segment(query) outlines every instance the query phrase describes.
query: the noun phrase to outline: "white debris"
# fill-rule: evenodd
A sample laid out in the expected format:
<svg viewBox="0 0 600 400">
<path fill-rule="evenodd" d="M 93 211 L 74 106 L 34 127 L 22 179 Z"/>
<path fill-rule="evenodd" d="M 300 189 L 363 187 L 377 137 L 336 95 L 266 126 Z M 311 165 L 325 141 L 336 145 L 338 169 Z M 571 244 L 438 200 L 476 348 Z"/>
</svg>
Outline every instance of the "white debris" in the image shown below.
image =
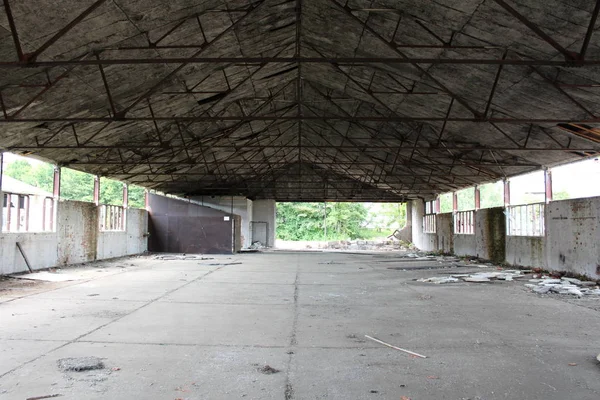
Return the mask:
<svg viewBox="0 0 600 400">
<path fill-rule="evenodd" d="M 502 271 L 486 272 L 481 272 L 470 274 L 454 274 L 449 277 L 435 277 L 418 279 L 421 282 L 427 282 L 439 284 L 440 283 L 449 283 L 461 281 L 476 283 L 488 283 L 497 280 L 511 281 L 515 278 L 521 277 L 524 275 L 518 270 L 506 270 Z"/>
<path fill-rule="evenodd" d="M 535 292 L 535 293 L 542 294 L 552 293 L 575 296 L 579 298 L 591 295 L 600 295 L 600 289 L 596 283 L 583 281 L 575 278 L 564 277 L 560 279 L 551 278 L 547 276 L 542 276 L 541 279 L 531 279 L 528 281 L 533 283 L 523 285 Z"/>
<path fill-rule="evenodd" d="M 441 284 L 457 282 L 459 281 L 459 279 L 452 277 L 432 277 L 430 278 L 422 278 L 417 280 L 420 282 L 427 282 L 437 284 Z"/>
</svg>

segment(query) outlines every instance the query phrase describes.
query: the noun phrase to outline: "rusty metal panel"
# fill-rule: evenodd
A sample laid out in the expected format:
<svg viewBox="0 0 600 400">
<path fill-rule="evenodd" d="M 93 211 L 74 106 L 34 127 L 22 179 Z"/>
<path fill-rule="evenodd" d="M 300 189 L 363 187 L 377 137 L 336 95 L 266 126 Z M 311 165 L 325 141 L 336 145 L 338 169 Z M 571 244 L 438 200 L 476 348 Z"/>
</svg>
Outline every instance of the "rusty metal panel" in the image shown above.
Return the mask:
<svg viewBox="0 0 600 400">
<path fill-rule="evenodd" d="M 199 254 L 232 254 L 237 247 L 236 232 L 239 232 L 240 216 L 231 216 L 227 213 L 180 200 L 149 194 L 149 226 L 150 236 L 148 244 L 149 251 L 160 252 Z M 234 229 L 237 224 L 239 229 Z"/>
</svg>

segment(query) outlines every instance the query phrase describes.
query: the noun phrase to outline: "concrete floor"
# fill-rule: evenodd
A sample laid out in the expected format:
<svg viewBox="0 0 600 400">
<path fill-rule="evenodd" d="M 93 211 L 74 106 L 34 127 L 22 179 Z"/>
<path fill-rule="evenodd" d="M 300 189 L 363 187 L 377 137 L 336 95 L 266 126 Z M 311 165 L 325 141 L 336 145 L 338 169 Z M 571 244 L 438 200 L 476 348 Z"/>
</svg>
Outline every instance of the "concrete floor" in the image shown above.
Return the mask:
<svg viewBox="0 0 600 400">
<path fill-rule="evenodd" d="M 415 278 L 480 269 L 475 267 L 429 270 L 420 268 L 443 266 L 435 261 L 403 261 L 394 254 L 294 253 L 276 252 L 217 257 L 213 260 L 156 260 L 148 257 L 120 260 L 67 271 L 87 278 L 77 282 L 24 284 L 14 289 L 0 291 L 0 399 L 22 399 L 59 393 L 62 399 L 349 399 L 497 399 L 600 399 L 600 367 L 594 357 L 600 352 L 600 299 L 579 301 L 528 293 L 522 282 L 468 283 L 437 285 L 414 282 Z M 106 369 L 86 372 L 60 372 L 56 363 L 60 358 L 88 356 L 104 357 Z M 423 360 L 363 339 L 366 334 L 429 357 Z M 263 375 L 258 369 L 268 364 L 281 372 Z M 207 264 L 241 262 L 236 266 Z M 0 281 L 0 289 L 10 284 Z"/>
</svg>

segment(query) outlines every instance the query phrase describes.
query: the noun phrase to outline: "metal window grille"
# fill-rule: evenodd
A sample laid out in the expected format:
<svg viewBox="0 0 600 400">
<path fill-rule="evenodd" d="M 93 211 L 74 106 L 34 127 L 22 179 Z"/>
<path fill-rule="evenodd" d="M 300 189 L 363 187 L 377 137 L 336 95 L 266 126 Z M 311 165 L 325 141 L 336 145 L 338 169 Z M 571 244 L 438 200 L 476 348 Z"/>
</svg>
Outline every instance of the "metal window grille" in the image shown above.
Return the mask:
<svg viewBox="0 0 600 400">
<path fill-rule="evenodd" d="M 467 211 L 458 211 L 454 213 L 454 234 L 474 234 L 475 214 L 474 210 Z"/>
<path fill-rule="evenodd" d="M 545 203 L 534 203 L 536 204 L 531 204 L 515 206 L 511 206 L 506 210 L 507 220 L 507 235 L 512 236 L 545 236 Z"/>
<path fill-rule="evenodd" d="M 125 231 L 125 210 L 122 206 L 110 205 L 100 205 L 100 231 Z"/>
</svg>

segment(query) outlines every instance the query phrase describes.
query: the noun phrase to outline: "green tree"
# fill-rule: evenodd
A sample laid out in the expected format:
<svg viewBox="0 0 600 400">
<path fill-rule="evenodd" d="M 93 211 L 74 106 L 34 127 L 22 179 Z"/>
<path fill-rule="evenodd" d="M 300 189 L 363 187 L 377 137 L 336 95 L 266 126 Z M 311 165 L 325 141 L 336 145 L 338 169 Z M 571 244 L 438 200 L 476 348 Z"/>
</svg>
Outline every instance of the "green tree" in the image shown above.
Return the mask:
<svg viewBox="0 0 600 400">
<path fill-rule="evenodd" d="M 129 207 L 136 208 L 145 208 L 145 189 L 142 187 L 134 185 L 130 185 L 128 189 L 128 203 Z"/>
<path fill-rule="evenodd" d="M 32 164 L 28 161 L 18 159 L 7 164 L 4 170 L 4 174 L 11 177 L 26 183 L 40 188 L 48 192 L 52 192 L 53 188 L 54 167 L 47 163 L 41 163 Z M 94 176 L 86 173 L 66 168 L 61 168 L 61 198 L 69 200 L 93 202 Z M 123 183 L 118 181 L 102 177 L 100 180 L 100 204 L 123 205 Z M 128 192 L 130 207 L 141 208 L 145 208 L 145 189 L 141 187 L 131 185 Z"/>
</svg>

